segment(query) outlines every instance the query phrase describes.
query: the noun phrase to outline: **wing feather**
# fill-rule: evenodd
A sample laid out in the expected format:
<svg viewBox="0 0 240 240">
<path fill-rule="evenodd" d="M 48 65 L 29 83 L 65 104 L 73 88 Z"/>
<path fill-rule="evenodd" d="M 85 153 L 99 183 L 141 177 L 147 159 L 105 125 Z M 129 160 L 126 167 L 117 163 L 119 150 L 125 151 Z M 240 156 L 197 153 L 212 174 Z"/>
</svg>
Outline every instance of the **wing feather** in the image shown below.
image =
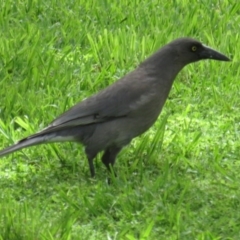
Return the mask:
<svg viewBox="0 0 240 240">
<path fill-rule="evenodd" d="M 61 115 L 52 122 L 45 130 L 53 128 L 56 129 L 64 128 L 95 123 L 107 121 L 114 118 L 125 117 L 131 112 L 133 112 L 135 107 L 137 108 L 137 102 L 142 99 L 145 94 L 149 92 L 148 86 L 147 82 L 143 81 L 139 82 L 140 78 L 143 79 L 145 78 L 143 69 L 138 68 L 113 84 L 101 91 L 97 94 L 90 97 L 80 102 Z"/>
</svg>

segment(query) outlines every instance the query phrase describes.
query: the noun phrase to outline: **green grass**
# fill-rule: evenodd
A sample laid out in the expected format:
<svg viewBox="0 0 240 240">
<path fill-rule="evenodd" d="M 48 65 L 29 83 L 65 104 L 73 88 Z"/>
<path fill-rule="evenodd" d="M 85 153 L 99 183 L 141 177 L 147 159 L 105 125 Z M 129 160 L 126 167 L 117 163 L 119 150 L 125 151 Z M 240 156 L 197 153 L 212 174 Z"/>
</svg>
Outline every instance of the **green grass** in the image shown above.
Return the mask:
<svg viewBox="0 0 240 240">
<path fill-rule="evenodd" d="M 187 66 L 178 76 L 162 113 L 155 125 L 145 134 L 133 140 L 131 144 L 120 153 L 115 166 L 118 176 L 110 186 L 106 183 L 107 173 L 99 158 L 95 161 L 97 176 L 94 181 L 89 178 L 88 164 L 81 145 L 70 143 L 44 145 L 22 150 L 0 160 L 0 239 L 8 240 L 95 239 L 142 239 L 166 239 L 201 240 L 240 239 L 240 142 L 239 138 L 240 126 L 240 88 L 239 80 L 240 37 L 239 33 L 240 13 L 240 4 L 235 1 L 185 1 L 142 1 L 138 0 L 128 1 L 92 0 L 86 1 L 9 0 L 1 1 L 0 22 L 0 148 L 5 147 L 43 128 L 57 116 L 77 102 L 107 86 L 133 69 L 149 55 L 166 43 L 178 37 L 191 36 L 220 51 L 231 57 L 233 61 L 229 63 L 213 61 L 205 61 Z"/>
</svg>

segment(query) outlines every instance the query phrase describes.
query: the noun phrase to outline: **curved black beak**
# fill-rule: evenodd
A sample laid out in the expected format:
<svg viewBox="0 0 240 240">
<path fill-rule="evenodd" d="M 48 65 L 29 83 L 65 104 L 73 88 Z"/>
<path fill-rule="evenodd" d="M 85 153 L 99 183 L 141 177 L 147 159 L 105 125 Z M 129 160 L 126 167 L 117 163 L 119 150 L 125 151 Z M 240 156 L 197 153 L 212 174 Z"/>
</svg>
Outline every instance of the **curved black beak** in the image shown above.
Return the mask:
<svg viewBox="0 0 240 240">
<path fill-rule="evenodd" d="M 222 61 L 232 61 L 229 58 L 221 53 L 206 46 L 203 46 L 203 48 L 201 52 L 199 54 L 202 60 L 203 59 L 212 59 Z"/>
</svg>

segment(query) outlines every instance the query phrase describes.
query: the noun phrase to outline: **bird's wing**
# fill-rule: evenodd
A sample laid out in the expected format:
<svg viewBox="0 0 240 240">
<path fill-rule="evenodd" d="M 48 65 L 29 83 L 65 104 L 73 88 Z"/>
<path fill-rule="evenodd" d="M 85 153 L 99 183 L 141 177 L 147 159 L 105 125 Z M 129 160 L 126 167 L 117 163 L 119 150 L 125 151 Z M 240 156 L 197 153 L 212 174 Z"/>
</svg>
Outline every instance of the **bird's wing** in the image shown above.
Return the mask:
<svg viewBox="0 0 240 240">
<path fill-rule="evenodd" d="M 139 68 L 134 71 L 130 73 L 120 80 L 111 85 L 97 94 L 90 97 L 86 99 L 74 106 L 54 120 L 48 127 L 42 130 L 48 132 L 64 128 L 78 126 L 107 121 L 116 118 L 124 117 L 138 109 L 138 107 L 148 101 L 148 96 L 151 91 L 149 91 L 150 86 L 146 80 L 144 69 Z"/>
</svg>

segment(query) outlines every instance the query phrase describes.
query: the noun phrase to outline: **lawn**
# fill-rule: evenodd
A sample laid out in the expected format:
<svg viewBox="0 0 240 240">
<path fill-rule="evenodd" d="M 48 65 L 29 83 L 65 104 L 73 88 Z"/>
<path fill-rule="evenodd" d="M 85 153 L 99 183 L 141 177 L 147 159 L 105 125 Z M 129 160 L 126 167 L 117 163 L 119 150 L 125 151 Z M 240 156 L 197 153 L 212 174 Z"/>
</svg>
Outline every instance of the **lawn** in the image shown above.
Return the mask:
<svg viewBox="0 0 240 240">
<path fill-rule="evenodd" d="M 9 0 L 1 1 L 0 22 L 0 149 L 6 147 L 20 139 L 44 128 L 56 117 L 79 101 L 97 92 L 131 71 L 144 59 L 163 45 L 178 37 L 189 36 L 197 39 L 230 57 L 233 62 L 203 61 L 187 66 L 178 76 L 160 117 L 150 130 L 134 140 L 120 153 L 115 166 L 118 177 L 112 179 L 111 186 L 106 183 L 108 175 L 99 155 L 95 163 L 97 176 L 94 180 L 90 179 L 88 165 L 82 145 L 74 143 L 65 143 L 42 145 L 25 149 L 0 159 L 0 240 L 49 240 L 54 239 L 69 240 L 118 239 L 129 240 L 140 239 L 193 240 L 225 240 L 240 239 L 240 78 L 240 3 L 231 0 L 173 1 L 141 0 L 126 1 L 94 0 L 85 1 Z"/>
</svg>

